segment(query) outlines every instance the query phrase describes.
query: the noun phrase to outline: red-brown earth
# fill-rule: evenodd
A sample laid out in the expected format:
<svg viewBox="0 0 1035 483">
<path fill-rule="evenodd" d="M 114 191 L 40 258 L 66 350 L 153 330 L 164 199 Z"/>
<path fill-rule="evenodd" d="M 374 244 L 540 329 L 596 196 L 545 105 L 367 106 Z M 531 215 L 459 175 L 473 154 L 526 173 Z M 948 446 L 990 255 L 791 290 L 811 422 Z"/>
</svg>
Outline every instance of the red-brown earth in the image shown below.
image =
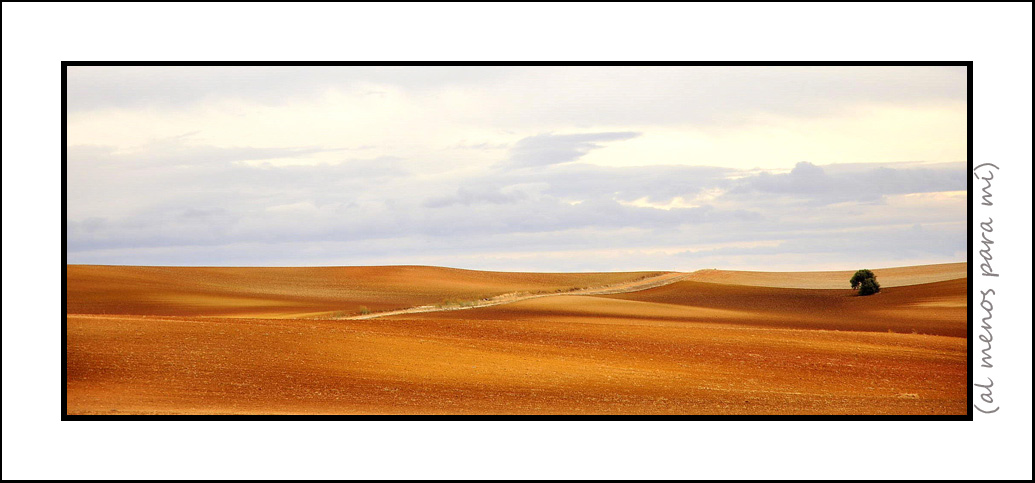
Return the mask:
<svg viewBox="0 0 1035 483">
<path fill-rule="evenodd" d="M 67 411 L 76 414 L 967 414 L 967 294 L 966 263 L 874 270 L 885 289 L 877 295 L 860 297 L 847 287 L 852 271 L 780 273 L 704 270 L 679 278 L 663 272 L 572 274 L 484 272 L 428 267 L 214 268 L 67 266 Z M 514 292 L 547 295 L 495 306 L 391 315 L 358 321 L 347 317 L 430 304 L 448 308 Z M 666 285 L 624 293 L 583 296 L 579 288 L 632 285 L 664 277 Z"/>
</svg>

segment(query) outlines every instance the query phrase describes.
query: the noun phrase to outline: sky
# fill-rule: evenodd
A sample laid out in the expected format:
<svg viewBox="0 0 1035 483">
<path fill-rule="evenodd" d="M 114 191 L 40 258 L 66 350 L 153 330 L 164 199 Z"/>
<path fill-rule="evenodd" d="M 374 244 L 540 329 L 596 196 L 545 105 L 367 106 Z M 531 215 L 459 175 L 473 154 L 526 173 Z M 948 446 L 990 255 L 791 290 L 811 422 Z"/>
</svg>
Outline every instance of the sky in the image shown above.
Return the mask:
<svg viewBox="0 0 1035 483">
<path fill-rule="evenodd" d="M 477 67 L 77 67 L 67 68 L 67 263 L 214 266 L 432 265 L 485 270 L 557 271 L 694 270 L 706 268 L 757 270 L 843 270 L 966 261 L 966 67 L 663 67 L 659 66 Z"/>
</svg>

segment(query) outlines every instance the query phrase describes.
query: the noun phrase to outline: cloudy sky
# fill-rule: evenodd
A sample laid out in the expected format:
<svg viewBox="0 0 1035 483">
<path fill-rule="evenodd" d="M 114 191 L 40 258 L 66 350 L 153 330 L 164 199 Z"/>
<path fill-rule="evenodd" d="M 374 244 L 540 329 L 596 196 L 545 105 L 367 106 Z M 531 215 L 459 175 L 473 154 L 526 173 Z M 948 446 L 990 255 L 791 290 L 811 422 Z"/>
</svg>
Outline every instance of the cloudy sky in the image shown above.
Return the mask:
<svg viewBox="0 0 1035 483">
<path fill-rule="evenodd" d="M 966 71 L 964 67 L 70 67 L 68 71 L 68 263 L 235 266 L 420 264 L 495 270 L 569 271 L 737 269 L 782 270 L 843 269 L 964 261 L 966 244 Z"/>
</svg>

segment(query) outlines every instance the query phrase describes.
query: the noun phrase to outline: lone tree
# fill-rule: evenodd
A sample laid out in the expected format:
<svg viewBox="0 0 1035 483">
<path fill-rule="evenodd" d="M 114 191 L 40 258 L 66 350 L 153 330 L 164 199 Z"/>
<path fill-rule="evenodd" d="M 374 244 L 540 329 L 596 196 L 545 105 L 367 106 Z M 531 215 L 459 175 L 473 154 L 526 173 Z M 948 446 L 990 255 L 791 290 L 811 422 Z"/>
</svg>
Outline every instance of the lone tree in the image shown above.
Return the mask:
<svg viewBox="0 0 1035 483">
<path fill-rule="evenodd" d="M 862 296 L 870 295 L 880 292 L 880 286 L 873 272 L 867 269 L 863 269 L 856 272 L 855 273 L 850 280 L 852 289 L 858 289 L 858 294 Z"/>
</svg>

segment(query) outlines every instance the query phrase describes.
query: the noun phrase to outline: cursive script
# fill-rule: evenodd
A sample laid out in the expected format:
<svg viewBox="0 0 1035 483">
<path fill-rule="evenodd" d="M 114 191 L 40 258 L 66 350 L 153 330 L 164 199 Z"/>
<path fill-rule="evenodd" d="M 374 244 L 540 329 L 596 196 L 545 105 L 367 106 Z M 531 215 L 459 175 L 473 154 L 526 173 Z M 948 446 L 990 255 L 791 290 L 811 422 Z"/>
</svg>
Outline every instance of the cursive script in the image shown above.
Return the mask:
<svg viewBox="0 0 1035 483">
<path fill-rule="evenodd" d="M 988 384 L 986 385 L 975 383 L 974 386 L 981 388 L 985 390 L 981 395 L 981 400 L 988 404 L 993 404 L 992 391 L 991 389 L 994 383 L 991 378 L 988 378 Z M 999 406 L 997 406 L 993 409 L 986 410 L 976 404 L 974 406 L 977 410 L 987 414 L 995 413 L 999 410 Z"/>
<path fill-rule="evenodd" d="M 984 312 L 981 328 L 983 332 L 978 335 L 978 340 L 985 345 L 981 350 L 981 368 L 993 369 L 992 356 L 992 323 L 994 305 L 990 297 L 997 295 L 993 288 L 980 291 L 981 297 L 980 307 Z M 982 276 L 989 277 L 999 277 L 992 267 L 992 249 L 994 242 L 990 235 L 993 231 L 993 218 L 988 216 L 987 220 L 979 223 L 981 230 L 981 247 L 978 252 L 983 261 L 980 265 Z M 993 207 L 992 181 L 1000 168 L 993 163 L 984 163 L 974 168 L 973 173 L 976 179 L 984 181 L 984 185 L 981 189 L 982 193 L 980 206 Z M 995 404 L 992 389 L 994 385 L 992 378 L 986 376 L 987 384 L 973 383 L 974 387 L 981 389 L 980 403 L 974 404 L 974 408 L 983 413 L 988 414 L 997 412 L 1001 406 Z"/>
<path fill-rule="evenodd" d="M 991 263 L 993 258 L 992 253 L 992 246 L 995 242 L 988 235 L 993 232 L 993 219 L 990 217 L 988 221 L 980 223 L 981 231 L 981 243 L 983 247 L 978 253 L 984 261 L 980 266 L 983 276 L 996 277 L 1000 275 L 994 272 Z"/>
<path fill-rule="evenodd" d="M 990 368 L 994 367 L 991 362 L 992 357 L 990 353 L 991 350 L 993 337 L 992 337 L 990 320 L 992 319 L 993 303 L 988 298 L 990 294 L 995 295 L 994 289 L 981 291 L 982 296 L 982 300 L 980 304 L 986 315 L 982 319 L 982 324 L 981 329 L 985 332 L 979 335 L 978 339 L 985 344 L 985 348 L 981 351 L 983 355 L 982 360 L 982 367 Z"/>
<path fill-rule="evenodd" d="M 994 178 L 994 173 L 993 169 L 998 172 L 999 168 L 997 165 L 990 163 L 983 163 L 983 164 L 976 166 L 973 171 L 975 178 L 985 181 L 985 185 L 982 189 L 983 195 L 981 204 L 984 206 L 993 206 L 991 190 L 991 183 Z M 979 176 L 979 171 L 983 169 L 985 170 L 982 174 L 986 176 Z"/>
</svg>

